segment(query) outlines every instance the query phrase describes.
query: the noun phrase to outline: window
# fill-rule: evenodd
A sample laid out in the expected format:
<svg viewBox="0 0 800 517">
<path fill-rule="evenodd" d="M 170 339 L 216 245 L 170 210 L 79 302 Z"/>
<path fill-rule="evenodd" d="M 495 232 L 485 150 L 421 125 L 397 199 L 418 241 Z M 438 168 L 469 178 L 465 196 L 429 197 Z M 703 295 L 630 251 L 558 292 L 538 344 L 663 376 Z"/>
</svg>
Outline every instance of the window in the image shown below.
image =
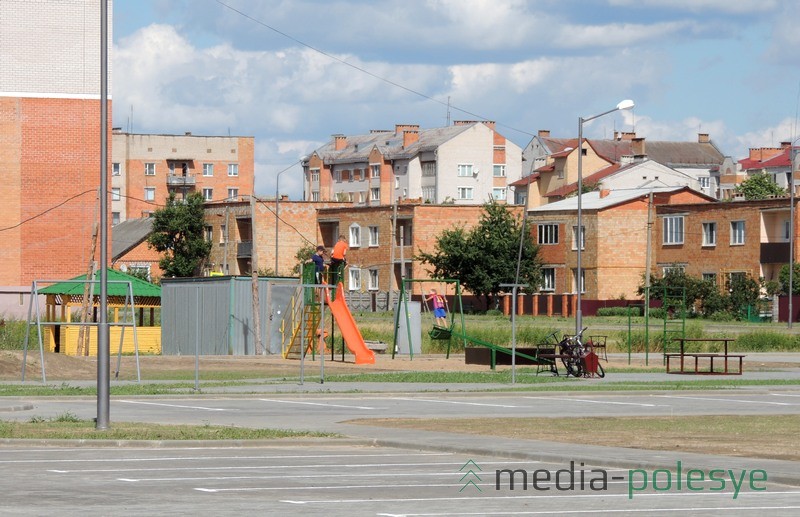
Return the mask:
<svg viewBox="0 0 800 517">
<path fill-rule="evenodd" d="M 458 176 L 461 177 L 472 177 L 473 175 L 473 165 L 471 164 L 459 164 L 458 167 Z"/>
<path fill-rule="evenodd" d="M 112 201 L 117 201 L 121 200 L 120 188 L 112 188 L 112 195 L 111 197 Z"/>
<path fill-rule="evenodd" d="M 464 200 L 473 200 L 473 193 L 474 189 L 471 187 L 457 187 L 457 199 Z"/>
<path fill-rule="evenodd" d="M 318 169 L 312 169 L 310 172 L 310 181 L 315 182 L 319 182 L 320 178 L 320 173 Z"/>
<path fill-rule="evenodd" d="M 374 291 L 378 290 L 379 286 L 378 282 L 379 278 L 378 269 L 369 269 L 369 281 L 368 288 L 370 291 Z"/>
<path fill-rule="evenodd" d="M 732 245 L 743 245 L 745 241 L 745 221 L 732 221 L 730 224 L 731 228 L 730 243 Z"/>
<path fill-rule="evenodd" d="M 144 172 L 146 176 L 154 176 L 155 174 L 155 167 L 156 163 L 151 162 L 143 164 L 145 169 Z"/>
<path fill-rule="evenodd" d="M 436 162 L 422 162 L 422 170 L 421 175 L 424 177 L 432 177 L 436 175 Z"/>
<path fill-rule="evenodd" d="M 213 189 L 211 188 L 204 188 L 202 189 L 203 197 L 204 201 L 212 201 L 213 197 Z"/>
<path fill-rule="evenodd" d="M 121 170 L 120 163 L 116 162 L 115 162 L 113 163 L 112 164 L 112 174 L 113 176 L 117 176 L 121 175 Z"/>
<path fill-rule="evenodd" d="M 789 241 L 791 238 L 791 225 L 789 220 L 785 220 L 784 223 L 784 240 Z"/>
<path fill-rule="evenodd" d="M 361 289 L 361 270 L 357 268 L 351 267 L 349 269 L 349 291 L 356 291 Z"/>
<path fill-rule="evenodd" d="M 698 178 L 699 182 L 699 186 L 703 189 L 708 189 L 710 185 L 710 178 L 708 177 L 700 177 Z"/>
<path fill-rule="evenodd" d="M 572 226 L 572 249 L 577 251 L 577 226 Z M 585 249 L 585 238 L 586 236 L 585 227 L 582 226 L 581 231 L 581 250 Z"/>
<path fill-rule="evenodd" d="M 229 200 L 233 200 L 237 199 L 239 195 L 238 192 L 239 189 L 235 187 L 229 187 L 227 190 L 227 197 Z"/>
<path fill-rule="evenodd" d="M 349 247 L 360 247 L 361 243 L 360 236 L 360 226 L 355 224 L 349 227 Z"/>
<path fill-rule="evenodd" d="M 369 226 L 369 246 L 374 247 L 379 245 L 379 226 Z"/>
<path fill-rule="evenodd" d="M 717 284 L 717 274 L 715 273 L 702 273 L 702 280 L 705 281 L 711 282 L 712 284 L 716 286 Z"/>
<path fill-rule="evenodd" d="M 734 283 L 742 282 L 747 279 L 748 275 L 746 272 L 739 271 L 741 272 L 732 272 L 728 273 L 727 278 L 727 287 L 729 290 L 732 289 Z"/>
<path fill-rule="evenodd" d="M 155 199 L 155 187 L 145 187 L 144 190 L 144 200 L 147 201 L 154 201 Z"/>
<path fill-rule="evenodd" d="M 397 235 L 395 240 L 397 245 L 409 246 L 412 245 L 412 226 L 411 222 L 406 220 L 407 221 L 397 221 Z"/>
<path fill-rule="evenodd" d="M 422 193 L 423 202 L 433 203 L 435 200 L 435 187 L 431 186 L 426 187 L 422 187 L 421 191 Z"/>
<path fill-rule="evenodd" d="M 364 178 L 363 169 L 355 169 L 354 172 L 354 180 L 357 181 L 362 181 Z"/>
<path fill-rule="evenodd" d="M 371 196 L 371 201 L 380 201 L 380 187 L 370 188 Z"/>
<path fill-rule="evenodd" d="M 679 273 L 684 273 L 685 271 L 685 267 L 684 265 L 680 265 L 672 264 L 674 265 L 666 266 L 662 267 L 662 275 L 666 275 L 672 272 Z"/>
<path fill-rule="evenodd" d="M 493 188 L 493 194 L 492 192 L 493 199 L 498 200 L 506 200 L 506 188 Z"/>
<path fill-rule="evenodd" d="M 374 165 L 370 165 L 371 171 L 371 177 L 374 178 L 379 178 L 380 176 L 380 164 L 372 164 Z"/>
<path fill-rule="evenodd" d="M 230 164 L 228 164 L 228 176 L 231 177 L 235 177 L 239 175 L 239 169 L 238 164 L 234 163 Z"/>
<path fill-rule="evenodd" d="M 317 191 L 312 191 L 311 194 L 311 201 L 319 201 L 319 192 Z"/>
<path fill-rule="evenodd" d="M 342 175 L 341 171 L 337 170 L 333 172 L 334 181 L 337 182 L 341 182 L 342 180 Z"/>
<path fill-rule="evenodd" d="M 227 228 L 224 224 L 220 226 L 219 244 L 225 244 L 226 240 L 227 232 Z"/>
<path fill-rule="evenodd" d="M 716 233 L 717 231 L 715 222 L 710 222 L 706 223 L 702 223 L 702 246 L 716 246 Z"/>
<path fill-rule="evenodd" d="M 120 212 L 112 212 L 112 226 L 120 223 Z"/>
<path fill-rule="evenodd" d="M 493 167 L 493 176 L 496 177 L 505 177 L 506 175 L 506 165 L 504 164 L 494 164 Z"/>
<path fill-rule="evenodd" d="M 132 264 L 128 266 L 128 274 L 135 275 L 141 278 L 146 278 L 149 282 L 151 279 L 151 269 L 149 264 Z"/>
<path fill-rule="evenodd" d="M 203 163 L 203 176 L 206 177 L 211 177 L 213 176 L 214 168 L 214 164 L 212 163 Z"/>
<path fill-rule="evenodd" d="M 683 244 L 684 240 L 684 220 L 683 216 L 669 216 L 663 218 L 663 245 Z"/>
<path fill-rule="evenodd" d="M 213 240 L 213 227 L 209 225 L 205 225 L 204 228 L 204 240 L 208 242 L 212 242 Z"/>
<path fill-rule="evenodd" d="M 580 292 L 585 294 L 585 269 L 581 268 L 580 275 Z M 572 269 L 573 283 L 573 292 L 577 292 L 577 288 L 578 284 L 577 279 L 577 269 Z"/>
<path fill-rule="evenodd" d="M 553 244 L 558 244 L 559 240 L 558 229 L 558 224 L 538 224 L 538 244 L 544 244 L 548 245 Z"/>
<path fill-rule="evenodd" d="M 542 268 L 542 278 L 541 291 L 555 291 L 555 268 Z"/>
</svg>

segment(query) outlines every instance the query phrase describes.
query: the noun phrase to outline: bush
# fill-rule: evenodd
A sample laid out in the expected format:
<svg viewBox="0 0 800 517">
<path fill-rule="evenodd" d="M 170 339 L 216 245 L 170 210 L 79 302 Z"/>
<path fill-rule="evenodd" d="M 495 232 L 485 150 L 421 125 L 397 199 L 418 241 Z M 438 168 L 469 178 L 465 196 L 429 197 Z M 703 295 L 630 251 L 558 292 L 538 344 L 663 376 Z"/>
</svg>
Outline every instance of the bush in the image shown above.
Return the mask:
<svg viewBox="0 0 800 517">
<path fill-rule="evenodd" d="M 651 308 L 649 311 L 649 316 L 650 318 L 661 319 L 665 319 L 666 317 L 666 310 L 662 308 Z"/>
<path fill-rule="evenodd" d="M 23 349 L 25 336 L 27 329 L 27 322 L 22 320 L 8 320 L 0 318 L 0 350 L 19 350 Z M 31 348 L 35 345 L 38 349 L 38 339 L 37 326 L 31 326 L 28 347 Z"/>
<path fill-rule="evenodd" d="M 485 312 L 486 316 L 499 317 L 504 317 L 504 315 L 502 311 L 497 309 L 490 309 Z"/>
<path fill-rule="evenodd" d="M 597 317 L 622 316 L 626 317 L 631 316 L 641 316 L 641 309 L 638 307 L 605 307 L 597 309 Z"/>
<path fill-rule="evenodd" d="M 711 321 L 724 322 L 735 321 L 736 319 L 734 315 L 727 311 L 718 311 L 711 314 L 709 318 Z"/>
<path fill-rule="evenodd" d="M 766 331 L 761 331 L 750 333 L 737 335 L 735 343 L 730 346 L 738 352 L 741 351 L 745 352 L 749 351 L 753 352 L 774 351 L 790 351 L 795 352 L 800 350 L 800 336 L 783 334 Z"/>
</svg>

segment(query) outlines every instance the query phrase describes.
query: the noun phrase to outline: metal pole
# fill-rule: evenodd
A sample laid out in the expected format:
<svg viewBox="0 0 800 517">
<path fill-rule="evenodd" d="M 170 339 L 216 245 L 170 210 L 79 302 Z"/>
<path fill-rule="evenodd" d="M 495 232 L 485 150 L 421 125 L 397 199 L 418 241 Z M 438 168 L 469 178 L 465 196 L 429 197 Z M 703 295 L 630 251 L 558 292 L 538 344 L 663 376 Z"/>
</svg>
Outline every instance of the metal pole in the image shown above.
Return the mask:
<svg viewBox="0 0 800 517">
<path fill-rule="evenodd" d="M 110 339 L 107 312 L 107 279 L 108 226 L 107 221 L 108 199 L 107 170 L 107 141 L 108 109 L 107 105 L 108 71 L 108 52 L 107 48 L 108 28 L 108 0 L 101 0 L 101 29 L 100 33 L 101 41 L 100 122 L 100 304 L 100 315 L 97 340 L 97 410 L 96 429 L 105 430 L 109 428 L 110 416 Z"/>
<path fill-rule="evenodd" d="M 582 173 L 583 135 L 582 137 L 584 119 L 579 116 L 578 139 L 578 154 L 577 171 L 578 177 L 577 218 L 576 243 L 577 248 L 576 267 L 576 288 L 577 294 L 576 299 L 577 303 L 576 312 L 576 323 L 575 336 L 579 334 L 582 327 L 582 283 L 581 279 L 582 273 L 582 244 L 583 246 L 582 231 Z"/>
<path fill-rule="evenodd" d="M 256 200 L 255 196 L 250 196 L 251 222 L 251 272 L 252 294 L 252 313 L 255 338 L 255 355 L 262 355 L 262 348 L 260 318 L 260 307 L 258 265 L 258 251 L 256 239 Z"/>
<path fill-rule="evenodd" d="M 275 204 L 275 275 L 278 276 L 279 260 L 279 204 L 280 200 L 279 187 L 279 180 L 281 175 L 289 169 L 286 169 L 279 171 L 276 177 Z"/>
<path fill-rule="evenodd" d="M 793 299 L 794 295 L 793 290 L 794 251 L 794 230 L 795 226 L 794 222 L 795 200 L 794 171 L 795 154 L 793 144 L 790 147 L 790 178 L 789 182 L 790 196 L 790 238 L 789 261 L 789 277 L 788 320 L 788 328 L 792 330 L 793 322 Z"/>
</svg>

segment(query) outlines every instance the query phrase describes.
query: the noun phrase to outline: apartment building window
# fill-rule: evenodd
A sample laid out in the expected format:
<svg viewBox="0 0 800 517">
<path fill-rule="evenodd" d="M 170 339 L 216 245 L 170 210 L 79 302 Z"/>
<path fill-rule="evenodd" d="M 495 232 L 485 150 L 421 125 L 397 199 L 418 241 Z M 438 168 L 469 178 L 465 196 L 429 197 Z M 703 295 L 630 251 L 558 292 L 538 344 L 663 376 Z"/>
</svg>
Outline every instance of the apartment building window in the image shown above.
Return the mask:
<svg viewBox="0 0 800 517">
<path fill-rule="evenodd" d="M 360 226 L 356 224 L 352 224 L 349 229 L 349 247 L 360 247 L 361 243 L 360 234 Z"/>
<path fill-rule="evenodd" d="M 371 166 L 370 164 L 371 174 L 371 178 L 379 178 L 380 176 L 380 164 L 372 164 Z"/>
<path fill-rule="evenodd" d="M 791 225 L 789 220 L 785 220 L 784 223 L 784 240 L 788 242 L 791 238 Z"/>
<path fill-rule="evenodd" d="M 730 224 L 731 229 L 730 242 L 731 245 L 743 245 L 745 242 L 745 221 L 732 221 Z"/>
<path fill-rule="evenodd" d="M 155 176 L 155 168 L 156 164 L 153 162 L 146 162 L 148 163 L 144 163 L 144 172 L 146 176 Z"/>
<path fill-rule="evenodd" d="M 227 190 L 227 198 L 230 200 L 234 200 L 238 198 L 239 194 L 238 195 L 239 189 L 234 187 L 229 187 Z"/>
<path fill-rule="evenodd" d="M 578 235 L 577 226 L 572 226 L 572 250 L 577 250 L 577 243 Z M 585 241 L 586 235 L 585 228 L 583 225 L 581 228 L 580 242 L 581 240 L 581 250 L 585 249 Z"/>
<path fill-rule="evenodd" d="M 457 199 L 462 200 L 473 200 L 474 191 L 473 187 L 457 187 Z"/>
<path fill-rule="evenodd" d="M 412 244 L 412 225 L 410 221 L 398 221 L 397 226 L 396 245 L 411 246 Z"/>
<path fill-rule="evenodd" d="M 435 187 L 431 186 L 426 187 L 422 187 L 421 191 L 422 193 L 423 202 L 432 203 L 435 201 Z"/>
<path fill-rule="evenodd" d="M 666 245 L 683 244 L 684 240 L 684 216 L 669 216 L 663 218 L 663 244 Z"/>
<path fill-rule="evenodd" d="M 494 200 L 506 200 L 506 188 L 493 188 L 493 193 L 492 195 Z"/>
<path fill-rule="evenodd" d="M 213 227 L 209 225 L 205 225 L 204 228 L 204 237 L 205 241 L 210 242 L 214 241 L 213 240 Z"/>
<path fill-rule="evenodd" d="M 716 235 L 717 231 L 717 227 L 715 222 L 708 222 L 706 223 L 702 223 L 702 246 L 715 246 L 717 238 Z"/>
<path fill-rule="evenodd" d="M 338 183 L 340 183 L 342 180 L 342 172 L 339 170 L 337 170 L 333 172 L 334 181 Z"/>
<path fill-rule="evenodd" d="M 737 272 L 731 272 L 727 274 L 727 289 L 731 289 L 734 283 L 743 281 L 747 279 L 748 275 L 746 272 L 741 271 Z"/>
<path fill-rule="evenodd" d="M 239 174 L 239 165 L 236 163 L 230 163 L 232 164 L 228 164 L 228 176 L 231 177 L 237 177 Z"/>
<path fill-rule="evenodd" d="M 581 268 L 580 275 L 580 283 L 578 283 L 577 269 L 572 270 L 572 277 L 573 284 L 572 286 L 573 292 L 577 292 L 578 285 L 580 285 L 580 292 L 585 294 L 585 269 Z"/>
<path fill-rule="evenodd" d="M 341 175 L 342 181 L 352 182 L 353 178 L 352 171 L 348 170 L 343 170 L 342 172 L 341 170 Z"/>
<path fill-rule="evenodd" d="M 369 226 L 369 246 L 374 247 L 379 246 L 379 226 Z"/>
<path fill-rule="evenodd" d="M 698 179 L 700 188 L 708 190 L 710 186 L 710 177 L 699 177 Z"/>
<path fill-rule="evenodd" d="M 504 164 L 494 164 L 493 167 L 493 176 L 496 177 L 505 177 L 506 175 L 506 165 Z"/>
<path fill-rule="evenodd" d="M 204 201 L 212 201 L 213 197 L 213 189 L 211 188 L 204 188 L 202 189 L 203 197 Z"/>
<path fill-rule="evenodd" d="M 113 163 L 112 164 L 112 175 L 115 176 L 120 176 L 121 174 L 121 169 L 120 164 L 119 162 L 115 162 Z"/>
<path fill-rule="evenodd" d="M 112 188 L 112 195 L 111 197 L 112 201 L 120 201 L 121 199 L 120 188 Z"/>
<path fill-rule="evenodd" d="M 311 201 L 319 201 L 319 192 L 317 191 L 312 191 L 311 194 Z"/>
<path fill-rule="evenodd" d="M 369 272 L 368 289 L 371 291 L 377 291 L 379 288 L 379 273 L 377 269 L 370 269 Z"/>
<path fill-rule="evenodd" d="M 702 273 L 702 280 L 705 281 L 709 282 L 716 286 L 717 284 L 717 274 L 715 273 Z"/>
<path fill-rule="evenodd" d="M 350 266 L 349 271 L 349 291 L 357 291 L 361 289 L 361 269 Z"/>
<path fill-rule="evenodd" d="M 546 224 L 539 224 L 537 228 L 538 238 L 538 244 L 550 245 L 554 244 L 558 244 L 559 240 L 558 224 L 552 223 L 548 223 Z"/>
<path fill-rule="evenodd" d="M 310 179 L 312 182 L 316 182 L 318 183 L 320 179 L 320 173 L 318 169 L 312 169 L 310 172 Z"/>
<path fill-rule="evenodd" d="M 155 187 L 145 187 L 144 190 L 144 200 L 147 201 L 154 201 L 155 199 Z"/>
<path fill-rule="evenodd" d="M 225 244 L 226 241 L 227 229 L 226 225 L 222 224 L 220 227 L 219 244 Z"/>
<path fill-rule="evenodd" d="M 432 177 L 436 175 L 436 162 L 422 162 L 422 170 L 421 175 L 424 177 Z"/>
<path fill-rule="evenodd" d="M 213 176 L 214 168 L 214 164 L 212 163 L 203 163 L 203 176 L 206 177 L 211 177 Z"/>
<path fill-rule="evenodd" d="M 541 291 L 546 291 L 550 292 L 555 291 L 555 268 L 542 268 L 542 278 Z"/>
<path fill-rule="evenodd" d="M 359 181 L 363 180 L 363 169 L 354 169 L 353 176 L 355 181 Z"/>
<path fill-rule="evenodd" d="M 112 226 L 119 224 L 121 220 L 120 213 L 121 212 L 112 212 Z"/>
<path fill-rule="evenodd" d="M 685 271 L 685 266 L 683 265 L 678 265 L 672 264 L 674 265 L 666 266 L 662 267 L 662 273 L 665 277 L 668 274 L 673 272 L 678 273 L 684 273 Z"/>
<path fill-rule="evenodd" d="M 371 188 L 371 201 L 380 201 L 380 188 L 378 187 L 374 187 L 376 188 Z"/>
<path fill-rule="evenodd" d="M 457 169 L 459 177 L 473 177 L 473 164 L 458 164 Z"/>
</svg>

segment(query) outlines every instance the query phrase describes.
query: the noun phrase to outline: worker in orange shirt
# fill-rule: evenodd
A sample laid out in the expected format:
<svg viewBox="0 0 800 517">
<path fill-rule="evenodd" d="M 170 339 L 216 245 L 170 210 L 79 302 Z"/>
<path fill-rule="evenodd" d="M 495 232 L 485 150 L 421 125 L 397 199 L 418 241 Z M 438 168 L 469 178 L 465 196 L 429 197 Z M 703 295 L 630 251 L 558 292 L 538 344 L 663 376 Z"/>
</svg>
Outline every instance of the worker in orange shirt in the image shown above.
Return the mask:
<svg viewBox="0 0 800 517">
<path fill-rule="evenodd" d="M 340 267 L 343 268 L 346 264 L 345 257 L 348 249 L 348 245 L 346 239 L 343 235 L 340 235 L 337 242 L 333 248 L 331 255 L 330 266 L 330 271 L 336 275 L 340 272 Z"/>
</svg>

